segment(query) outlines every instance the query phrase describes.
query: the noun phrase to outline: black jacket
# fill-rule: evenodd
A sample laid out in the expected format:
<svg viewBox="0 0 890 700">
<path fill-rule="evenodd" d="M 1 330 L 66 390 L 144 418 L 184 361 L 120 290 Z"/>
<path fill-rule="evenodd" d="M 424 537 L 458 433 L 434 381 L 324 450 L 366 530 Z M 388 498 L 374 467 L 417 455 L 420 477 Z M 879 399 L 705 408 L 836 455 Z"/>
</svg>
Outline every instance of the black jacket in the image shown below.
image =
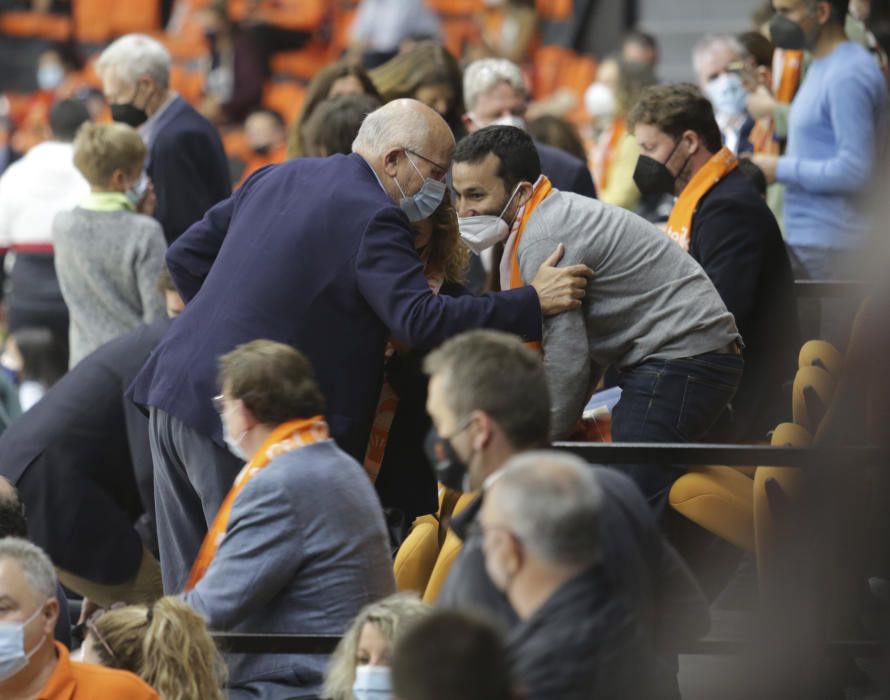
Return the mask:
<svg viewBox="0 0 890 700">
<path fill-rule="evenodd" d="M 132 525 L 147 509 L 153 510 L 153 503 L 143 506 L 140 491 L 150 497 L 152 486 L 151 456 L 148 447 L 147 420 L 139 411 L 125 407 L 124 392 L 170 323 L 166 319 L 138 328 L 106 344 L 84 359 L 48 391 L 45 396 L 0 436 L 0 474 L 16 485 L 26 509 L 30 539 L 43 548 L 58 567 L 97 583 L 111 585 L 122 583 L 133 578 L 143 557 L 143 542 Z"/>
<path fill-rule="evenodd" d="M 570 154 L 560 149 L 538 142 L 534 142 L 539 155 L 542 173 L 551 181 L 553 187 L 561 191 L 570 192 L 593 198 L 597 196 L 591 173 L 586 164 Z"/>
<path fill-rule="evenodd" d="M 614 469 L 593 466 L 604 495 L 601 522 L 601 559 L 608 585 L 627 594 L 629 603 L 651 646 L 659 651 L 664 690 L 658 697 L 679 697 L 676 682 L 676 648 L 683 643 L 703 636 L 710 629 L 708 603 L 693 576 L 678 554 L 661 534 L 651 509 L 633 481 Z M 504 596 L 495 588 L 486 571 L 479 537 L 467 539 L 436 602 L 440 608 L 476 608 L 496 620 L 503 629 L 512 629 L 518 622 L 516 615 Z M 476 519 L 481 503 L 481 497 L 451 522 L 457 535 L 465 539 L 468 526 Z"/>
<path fill-rule="evenodd" d="M 513 628 L 507 638 L 509 656 L 514 677 L 527 700 L 618 700 L 658 697 L 654 655 L 631 604 L 629 595 L 611 585 L 602 566 L 597 565 L 565 583 L 529 618 Z"/>
<path fill-rule="evenodd" d="M 734 419 L 730 439 L 734 441 L 765 440 L 767 432 L 788 418 L 789 402 L 782 385 L 794 379 L 800 342 L 794 283 L 787 251 L 778 225 L 766 202 L 737 168 L 728 174 L 703 197 L 693 217 L 689 250 L 711 279 L 729 310 L 734 316 L 745 345 L 744 354 L 745 365 L 742 381 L 733 403 Z"/>
<path fill-rule="evenodd" d="M 157 197 L 155 216 L 162 226 L 169 245 L 192 224 L 201 219 L 213 205 L 229 196 L 232 188 L 228 163 L 219 135 L 212 124 L 182 99 L 177 97 L 161 114 L 151 129 L 146 170 L 154 185 Z"/>
</svg>

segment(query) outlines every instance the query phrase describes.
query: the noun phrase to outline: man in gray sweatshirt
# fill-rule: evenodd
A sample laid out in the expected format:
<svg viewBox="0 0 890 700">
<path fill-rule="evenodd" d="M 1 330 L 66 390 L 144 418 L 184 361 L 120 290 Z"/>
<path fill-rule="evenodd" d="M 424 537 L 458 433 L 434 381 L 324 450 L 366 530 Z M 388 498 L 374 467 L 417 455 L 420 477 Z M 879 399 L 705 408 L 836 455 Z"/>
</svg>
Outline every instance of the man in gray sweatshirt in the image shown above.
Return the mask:
<svg viewBox="0 0 890 700">
<path fill-rule="evenodd" d="M 622 209 L 553 189 L 541 172 L 539 157 L 529 136 L 517 128 L 496 126 L 478 131 L 460 142 L 454 154 L 453 181 L 463 240 L 476 252 L 506 240 L 500 267 L 502 290 L 523 284 L 560 242 L 565 246 L 564 264 L 584 263 L 594 271 L 582 308 L 544 321 L 543 352 L 552 399 L 552 439 L 566 439 L 574 433 L 583 410 L 603 371 L 610 366 L 617 368 L 622 395 L 611 416 L 614 442 L 692 442 L 715 437 L 712 431 L 731 402 L 742 375 L 741 339 L 733 319 L 703 269 L 675 243 L 648 222 Z M 658 511 L 663 507 L 669 489 L 680 470 L 638 464 L 628 470 Z"/>
</svg>

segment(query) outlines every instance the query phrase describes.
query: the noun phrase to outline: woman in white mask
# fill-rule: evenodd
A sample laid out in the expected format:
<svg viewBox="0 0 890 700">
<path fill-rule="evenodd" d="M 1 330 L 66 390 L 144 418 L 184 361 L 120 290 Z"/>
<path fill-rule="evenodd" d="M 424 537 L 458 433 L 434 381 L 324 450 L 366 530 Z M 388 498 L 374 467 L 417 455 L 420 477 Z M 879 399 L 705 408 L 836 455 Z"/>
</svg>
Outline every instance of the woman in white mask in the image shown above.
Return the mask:
<svg viewBox="0 0 890 700">
<path fill-rule="evenodd" d="M 332 700 L 392 700 L 393 696 L 389 666 L 391 652 L 398 638 L 417 621 L 429 614 L 432 608 L 413 594 L 399 593 L 364 608 L 359 614 L 336 648 L 327 671 L 323 696 Z"/>
</svg>

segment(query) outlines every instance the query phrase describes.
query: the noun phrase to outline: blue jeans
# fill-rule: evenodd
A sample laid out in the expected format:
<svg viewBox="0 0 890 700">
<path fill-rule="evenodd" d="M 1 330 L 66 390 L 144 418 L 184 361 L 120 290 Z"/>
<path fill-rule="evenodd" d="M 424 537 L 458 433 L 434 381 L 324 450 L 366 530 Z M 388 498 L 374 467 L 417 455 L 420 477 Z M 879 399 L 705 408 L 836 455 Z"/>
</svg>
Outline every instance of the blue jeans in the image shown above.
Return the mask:
<svg viewBox="0 0 890 700">
<path fill-rule="evenodd" d="M 651 360 L 619 373 L 619 385 L 622 390 L 621 398 L 612 413 L 612 436 L 615 443 L 642 442 L 682 443 L 720 440 L 720 426 L 725 427 L 732 400 L 742 377 L 744 363 L 740 354 L 706 353 L 692 357 L 668 360 Z M 659 517 L 663 511 L 671 485 L 684 471 L 685 467 L 647 464 L 638 464 L 622 468 L 639 486 Z"/>
</svg>

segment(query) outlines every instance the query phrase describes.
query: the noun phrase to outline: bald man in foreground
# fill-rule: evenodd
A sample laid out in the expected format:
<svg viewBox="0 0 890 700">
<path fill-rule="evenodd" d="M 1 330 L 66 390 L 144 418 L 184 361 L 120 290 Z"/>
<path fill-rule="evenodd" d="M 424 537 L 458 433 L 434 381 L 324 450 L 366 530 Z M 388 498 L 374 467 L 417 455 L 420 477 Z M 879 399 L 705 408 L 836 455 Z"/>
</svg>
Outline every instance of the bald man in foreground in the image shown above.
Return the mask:
<svg viewBox="0 0 890 700">
<path fill-rule="evenodd" d="M 557 249 L 529 286 L 504 293 L 453 298 L 432 294 L 415 247 L 411 223 L 427 218 L 441 203 L 454 144 L 450 129 L 437 113 L 414 100 L 397 100 L 368 115 L 349 154 L 320 159 L 299 159 L 256 172 L 232 197 L 216 206 L 171 246 L 166 260 L 186 307 L 132 385 L 132 398 L 149 410 L 161 562 L 165 592 L 180 592 L 207 528 L 241 466 L 242 458 L 225 448 L 240 436 L 224 436 L 212 399 L 217 393 L 217 358 L 257 337 L 288 343 L 303 352 L 314 366 L 327 406 L 331 434 L 346 452 L 363 459 L 380 390 L 386 342 L 392 336 L 411 348 L 428 349 L 469 328 L 488 327 L 512 332 L 531 342 L 541 338 L 542 317 L 579 307 L 590 271 L 584 266 L 555 268 L 561 252 Z"/>
</svg>

